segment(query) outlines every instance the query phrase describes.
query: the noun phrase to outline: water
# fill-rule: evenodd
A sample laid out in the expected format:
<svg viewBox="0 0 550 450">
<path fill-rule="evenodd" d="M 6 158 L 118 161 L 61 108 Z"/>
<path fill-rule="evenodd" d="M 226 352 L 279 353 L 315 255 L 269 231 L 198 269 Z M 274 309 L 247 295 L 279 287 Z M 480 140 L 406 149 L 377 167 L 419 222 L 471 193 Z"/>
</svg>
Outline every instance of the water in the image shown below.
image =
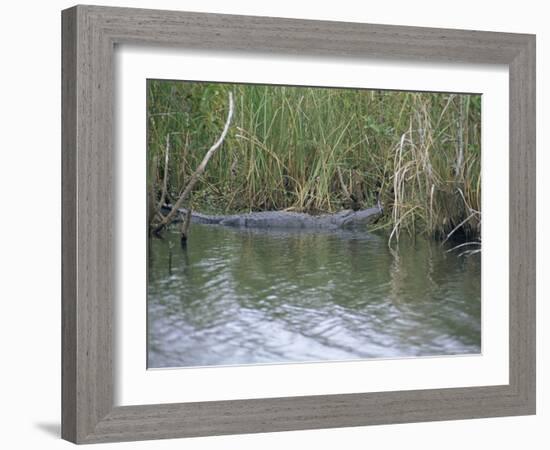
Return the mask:
<svg viewBox="0 0 550 450">
<path fill-rule="evenodd" d="M 271 363 L 468 354 L 479 354 L 481 338 L 480 254 L 462 258 L 439 243 L 423 239 L 400 243 L 399 252 L 388 249 L 386 236 L 359 232 L 280 232 L 239 229 L 193 224 L 186 251 L 180 248 L 178 233 L 168 233 L 164 240 L 152 239 L 149 250 L 148 298 L 148 364 L 150 368 Z"/>
</svg>

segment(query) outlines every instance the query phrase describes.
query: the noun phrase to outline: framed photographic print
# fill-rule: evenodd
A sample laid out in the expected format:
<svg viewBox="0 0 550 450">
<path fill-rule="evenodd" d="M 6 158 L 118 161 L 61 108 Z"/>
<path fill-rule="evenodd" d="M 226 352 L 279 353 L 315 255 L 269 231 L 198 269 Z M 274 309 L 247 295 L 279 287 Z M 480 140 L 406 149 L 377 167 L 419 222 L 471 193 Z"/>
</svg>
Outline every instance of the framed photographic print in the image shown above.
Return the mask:
<svg viewBox="0 0 550 450">
<path fill-rule="evenodd" d="M 307 429 L 528 414 L 535 413 L 535 41 L 532 35 L 85 6 L 63 10 L 63 402 L 62 435 L 67 440 L 84 443 Z"/>
</svg>

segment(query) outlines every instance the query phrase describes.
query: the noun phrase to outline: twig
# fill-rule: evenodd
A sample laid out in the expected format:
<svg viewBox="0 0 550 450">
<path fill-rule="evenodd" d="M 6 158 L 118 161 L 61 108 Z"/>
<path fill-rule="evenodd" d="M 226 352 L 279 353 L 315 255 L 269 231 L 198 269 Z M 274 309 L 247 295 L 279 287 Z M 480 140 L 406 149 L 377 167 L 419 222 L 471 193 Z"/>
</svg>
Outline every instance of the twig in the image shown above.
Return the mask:
<svg viewBox="0 0 550 450">
<path fill-rule="evenodd" d="M 180 240 L 182 245 L 185 246 L 186 243 L 188 238 L 190 225 L 191 222 L 192 212 L 191 208 L 189 207 L 186 212 L 186 214 L 183 221 L 182 220 L 181 233 Z"/>
<path fill-rule="evenodd" d="M 151 224 L 155 221 L 156 217 L 160 217 L 161 221 L 164 217 L 161 213 L 159 208 L 157 208 L 156 193 L 157 164 L 157 156 L 155 155 L 152 160 L 148 167 L 148 179 L 149 177 L 148 192 L 147 211 L 149 227 L 149 232 L 155 232 Z"/>
<path fill-rule="evenodd" d="M 475 216 L 475 213 L 472 213 L 465 219 L 461 222 L 450 232 L 442 243 L 445 243 L 455 232 L 472 218 Z"/>
<path fill-rule="evenodd" d="M 468 250 L 463 252 L 458 255 L 459 257 L 466 256 L 468 257 L 473 255 L 476 254 L 481 253 L 481 247 L 480 249 L 472 250 Z"/>
<path fill-rule="evenodd" d="M 159 202 L 158 209 L 160 210 L 165 203 L 167 190 L 168 172 L 169 155 L 170 147 L 170 136 L 168 133 L 166 137 L 165 160 L 164 172 L 163 183 L 163 187 L 161 197 Z"/>
<path fill-rule="evenodd" d="M 453 251 L 459 248 L 466 246 L 476 245 L 480 245 L 481 247 L 481 242 L 477 241 L 470 241 L 472 242 L 468 242 L 461 244 L 460 244 L 446 251 L 446 253 L 452 252 Z"/>
<path fill-rule="evenodd" d="M 339 166 L 337 164 L 336 168 L 339 181 L 341 185 L 341 187 L 347 200 L 353 204 L 353 200 L 345 184 L 341 170 Z"/>
<path fill-rule="evenodd" d="M 459 188 L 457 188 L 457 189 L 461 196 L 463 200 L 465 205 L 472 214 L 482 215 L 481 214 L 481 212 L 476 210 L 469 205 L 466 200 L 463 191 Z"/>
</svg>

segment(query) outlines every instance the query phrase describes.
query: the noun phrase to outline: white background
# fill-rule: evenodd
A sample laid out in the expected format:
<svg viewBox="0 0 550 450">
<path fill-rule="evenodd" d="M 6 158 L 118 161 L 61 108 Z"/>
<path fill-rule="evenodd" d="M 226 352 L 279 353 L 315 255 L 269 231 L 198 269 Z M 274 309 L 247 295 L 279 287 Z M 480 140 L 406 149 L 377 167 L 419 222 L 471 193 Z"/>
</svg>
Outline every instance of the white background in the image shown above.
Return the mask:
<svg viewBox="0 0 550 450">
<path fill-rule="evenodd" d="M 2 423 L 1 445 L 5 448 L 69 448 L 69 444 L 59 439 L 60 395 L 60 18 L 59 11 L 73 3 L 54 0 L 47 2 L 30 1 L 3 5 L 1 19 L 2 70 L 0 88 L 1 159 L 0 192 L 2 196 L 0 291 L 2 302 L 0 333 L 3 353 L 0 388 Z M 543 198 L 547 197 L 549 182 L 542 177 L 550 168 L 542 150 L 548 142 L 548 132 L 542 128 L 549 120 L 550 95 L 546 85 L 550 80 L 547 63 L 550 53 L 545 43 L 550 37 L 543 2 L 527 0 L 516 2 L 465 0 L 459 2 L 415 1 L 358 2 L 351 0 L 302 2 L 282 0 L 276 2 L 204 0 L 159 1 L 102 1 L 107 5 L 128 6 L 317 19 L 536 33 L 537 39 L 538 243 L 538 415 L 534 416 L 310 431 L 105 445 L 100 447 L 133 448 L 177 448 L 200 449 L 341 448 L 432 449 L 497 448 L 501 449 L 528 448 L 541 449 L 549 447 L 550 397 L 547 387 L 548 343 L 550 321 L 543 300 L 548 291 L 548 280 L 543 279 L 547 268 L 548 240 L 542 232 L 548 226 L 548 208 L 543 209 Z"/>
</svg>

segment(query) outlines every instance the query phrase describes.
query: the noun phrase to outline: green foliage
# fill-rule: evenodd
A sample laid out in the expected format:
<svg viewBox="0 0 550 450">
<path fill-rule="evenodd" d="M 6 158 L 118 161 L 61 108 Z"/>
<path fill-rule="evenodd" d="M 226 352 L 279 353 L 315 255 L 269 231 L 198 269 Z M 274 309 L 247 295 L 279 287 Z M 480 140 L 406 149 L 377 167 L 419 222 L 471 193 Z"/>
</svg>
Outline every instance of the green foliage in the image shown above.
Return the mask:
<svg viewBox="0 0 550 450">
<path fill-rule="evenodd" d="M 168 200 L 175 201 L 207 150 L 220 135 L 227 114 L 229 89 L 233 92 L 235 100 L 235 117 L 223 146 L 210 162 L 191 200 L 193 208 L 200 211 L 225 213 L 243 211 L 288 209 L 313 213 L 334 211 L 350 207 L 367 207 L 375 204 L 378 192 L 385 209 L 385 216 L 378 226 L 388 228 L 397 239 L 401 231 L 423 232 L 436 236 L 446 236 L 456 228 L 470 237 L 479 237 L 481 222 L 480 162 L 481 96 L 440 93 L 419 93 L 384 91 L 206 83 L 152 80 L 148 84 L 148 160 L 152 197 L 159 199 L 163 179 L 167 135 L 170 142 L 170 158 L 168 168 Z"/>
</svg>

